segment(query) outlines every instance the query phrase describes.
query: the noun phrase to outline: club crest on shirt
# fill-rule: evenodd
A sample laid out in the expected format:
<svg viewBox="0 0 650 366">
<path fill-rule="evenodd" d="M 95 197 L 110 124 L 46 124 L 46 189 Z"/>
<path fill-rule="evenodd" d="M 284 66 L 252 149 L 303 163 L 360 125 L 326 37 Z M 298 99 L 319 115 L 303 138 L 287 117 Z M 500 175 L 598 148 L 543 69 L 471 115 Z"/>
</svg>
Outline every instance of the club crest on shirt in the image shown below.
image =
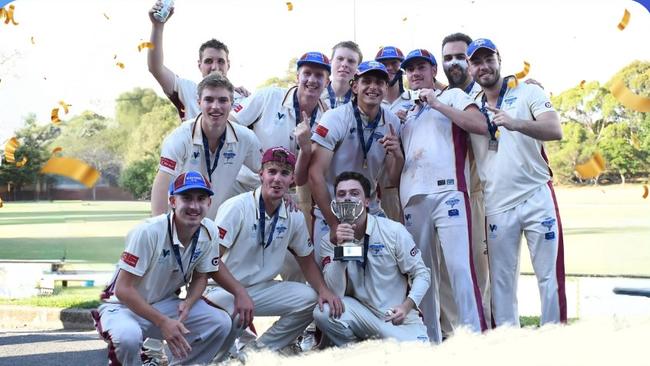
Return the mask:
<svg viewBox="0 0 650 366">
<path fill-rule="evenodd" d="M 166 261 L 164 260 L 167 260 L 167 256 L 168 258 L 170 254 L 170 250 L 168 249 L 163 249 L 159 257 L 158 262 L 158 263 L 162 263 Z"/>
<path fill-rule="evenodd" d="M 497 237 L 497 225 L 495 224 L 489 224 L 488 226 L 489 230 L 488 237 L 491 239 L 496 239 Z"/>
<path fill-rule="evenodd" d="M 405 226 L 409 227 L 412 226 L 411 218 L 412 218 L 411 214 L 409 213 L 410 214 L 405 214 Z"/>
<path fill-rule="evenodd" d="M 223 153 L 223 157 L 225 158 L 224 164 L 233 164 L 233 159 L 236 155 L 236 154 L 232 149 L 232 148 Z"/>
<path fill-rule="evenodd" d="M 373 243 L 368 246 L 368 251 L 374 256 L 376 256 L 382 254 L 385 247 L 385 245 L 381 243 Z"/>
<path fill-rule="evenodd" d="M 192 152 L 192 156 L 191 161 L 192 163 L 196 164 L 196 161 L 197 163 L 200 156 L 200 151 L 198 150 L 196 150 Z"/>
<path fill-rule="evenodd" d="M 451 208 L 452 208 L 461 201 L 457 198 L 453 198 L 446 201 L 445 202 L 446 205 L 451 206 Z"/>
<path fill-rule="evenodd" d="M 372 139 L 378 140 L 384 137 L 384 135 L 382 133 L 378 132 L 373 132 L 371 138 L 372 136 Z"/>
<path fill-rule="evenodd" d="M 547 229 L 547 231 L 550 231 L 554 225 L 556 221 L 555 219 L 551 217 L 546 217 L 541 223 L 541 225 Z"/>
<path fill-rule="evenodd" d="M 350 139 L 354 139 L 356 136 L 356 129 L 357 128 L 354 127 L 350 128 L 348 138 Z"/>
<path fill-rule="evenodd" d="M 517 97 L 510 97 L 503 100 L 503 104 L 508 107 L 510 107 L 517 99 Z"/>
<path fill-rule="evenodd" d="M 190 260 L 190 263 L 195 262 L 200 256 L 202 252 L 201 249 L 196 249 L 196 250 L 193 254 Z"/>
<path fill-rule="evenodd" d="M 285 114 L 278 112 L 277 114 L 278 120 L 282 120 L 285 115 Z"/>
<path fill-rule="evenodd" d="M 281 238 L 286 230 L 287 230 L 287 227 L 283 225 L 280 225 L 276 227 L 276 230 L 278 234 L 277 238 Z"/>
</svg>

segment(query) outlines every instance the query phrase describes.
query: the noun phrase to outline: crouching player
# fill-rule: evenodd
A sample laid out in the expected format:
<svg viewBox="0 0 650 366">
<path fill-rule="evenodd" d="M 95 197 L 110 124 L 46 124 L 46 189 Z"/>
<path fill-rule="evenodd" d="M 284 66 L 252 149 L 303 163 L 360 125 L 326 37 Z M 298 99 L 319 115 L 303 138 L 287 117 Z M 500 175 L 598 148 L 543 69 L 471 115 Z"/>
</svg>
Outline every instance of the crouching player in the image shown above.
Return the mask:
<svg viewBox="0 0 650 366">
<path fill-rule="evenodd" d="M 313 313 L 316 323 L 336 345 L 373 338 L 391 338 L 401 341 L 421 340 L 428 341 L 427 330 L 419 316 L 417 307 L 430 285 L 430 275 L 410 234 L 400 223 L 384 218 L 367 214 L 371 187 L 369 181 L 361 174 L 354 172 L 343 172 L 335 179 L 335 201 L 361 201 L 365 207 L 362 213 L 353 224 L 341 223 L 337 226 L 336 244 L 330 243 L 328 234 L 324 236 L 322 242 L 323 270 L 326 283 L 337 294 L 343 297 L 344 311 L 340 317 L 331 316 L 328 306 L 321 309 L 316 308 Z M 363 261 L 333 261 L 335 245 L 352 241 L 360 242 L 363 246 Z"/>
<path fill-rule="evenodd" d="M 109 365 L 142 365 L 141 350 L 143 339 L 149 337 L 165 340 L 172 354 L 171 364 L 190 364 L 210 362 L 225 339 L 231 328 L 231 320 L 227 313 L 211 306 L 201 299 L 209 275 L 231 291 L 235 287 L 241 288 L 225 269 L 220 270 L 216 227 L 212 221 L 205 218 L 213 193 L 207 179 L 197 171 L 189 171 L 179 175 L 171 184 L 169 202 L 173 212 L 150 218 L 135 228 L 128 234 L 126 248 L 121 256 L 112 282 L 101 295 L 104 302 L 94 314 L 97 330 L 108 343 Z M 184 301 L 177 296 L 178 289 L 186 285 L 187 295 Z M 239 291 L 238 300 L 244 303 L 251 303 L 245 292 Z"/>
</svg>

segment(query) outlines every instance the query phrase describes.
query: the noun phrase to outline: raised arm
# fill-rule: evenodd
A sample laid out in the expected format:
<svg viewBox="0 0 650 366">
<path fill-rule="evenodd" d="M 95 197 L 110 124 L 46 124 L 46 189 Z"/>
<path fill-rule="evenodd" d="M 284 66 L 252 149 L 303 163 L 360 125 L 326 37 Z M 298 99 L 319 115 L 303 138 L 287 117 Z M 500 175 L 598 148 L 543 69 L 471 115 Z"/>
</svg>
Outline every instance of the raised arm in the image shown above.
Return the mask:
<svg viewBox="0 0 650 366">
<path fill-rule="evenodd" d="M 161 2 L 157 1 L 155 5 L 149 10 L 149 17 L 152 24 L 150 39 L 150 42 L 153 43 L 154 47 L 148 49 L 147 58 L 148 67 L 149 71 L 154 77 L 162 88 L 166 95 L 172 95 L 174 90 L 175 74 L 164 65 L 163 42 L 163 34 L 165 23 L 161 23 L 152 16 L 161 6 Z M 166 21 L 173 15 L 174 10 L 172 6 L 170 14 Z"/>
</svg>

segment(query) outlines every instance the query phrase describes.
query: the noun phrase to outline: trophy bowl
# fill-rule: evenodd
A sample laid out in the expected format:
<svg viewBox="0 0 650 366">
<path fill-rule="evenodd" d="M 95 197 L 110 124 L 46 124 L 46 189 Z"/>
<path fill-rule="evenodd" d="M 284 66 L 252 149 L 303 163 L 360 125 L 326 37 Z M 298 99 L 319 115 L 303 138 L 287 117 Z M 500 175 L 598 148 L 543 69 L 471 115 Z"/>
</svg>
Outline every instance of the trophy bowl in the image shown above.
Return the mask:
<svg viewBox="0 0 650 366">
<path fill-rule="evenodd" d="M 336 216 L 340 223 L 345 223 L 352 224 L 360 217 L 364 209 L 363 203 L 360 201 L 347 200 L 338 202 L 334 200 L 331 203 L 331 209 L 335 216 Z M 350 242 L 345 242 L 340 245 L 335 246 L 334 251 L 334 260 L 341 261 L 363 261 L 363 247 L 358 241 L 348 241 Z"/>
</svg>

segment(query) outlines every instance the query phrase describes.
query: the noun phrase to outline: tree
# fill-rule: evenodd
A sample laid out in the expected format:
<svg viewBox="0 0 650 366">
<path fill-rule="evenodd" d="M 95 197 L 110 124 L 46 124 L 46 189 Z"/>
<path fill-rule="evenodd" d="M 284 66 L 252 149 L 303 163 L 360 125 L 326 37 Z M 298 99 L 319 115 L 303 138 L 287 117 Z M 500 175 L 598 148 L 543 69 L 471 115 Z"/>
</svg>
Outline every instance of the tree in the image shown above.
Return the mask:
<svg viewBox="0 0 650 366">
<path fill-rule="evenodd" d="M 127 165 L 140 160 L 149 155 L 159 156 L 161 143 L 164 139 L 174 128 L 178 127 L 178 115 L 174 106 L 170 103 L 159 105 L 155 105 L 152 110 L 140 116 L 138 125 L 128 132 L 128 142 L 125 154 L 125 161 Z"/>
<path fill-rule="evenodd" d="M 122 128 L 129 131 L 133 131 L 138 126 L 143 115 L 151 111 L 157 106 L 172 105 L 169 101 L 160 97 L 151 89 L 134 88 L 133 90 L 120 94 L 116 100 L 116 108 L 115 119 Z M 176 118 L 177 122 L 180 122 L 177 116 Z"/>
<path fill-rule="evenodd" d="M 296 79 L 297 67 L 296 69 L 297 62 L 297 58 L 293 58 L 289 61 L 287 70 L 285 71 L 285 75 L 281 77 L 272 77 L 266 80 L 258 86 L 258 89 L 271 86 L 282 87 L 287 88 L 296 85 Z"/>
<path fill-rule="evenodd" d="M 648 152 L 636 148 L 630 143 L 631 137 L 631 130 L 629 124 L 620 123 L 618 124 L 612 124 L 608 126 L 603 130 L 602 137 L 597 146 L 607 163 L 608 169 L 620 175 L 621 181 L 624 185 L 626 177 L 635 174 L 645 171 L 648 167 L 647 160 Z"/>
<path fill-rule="evenodd" d="M 138 199 L 150 199 L 151 187 L 157 171 L 158 163 L 158 159 L 154 156 L 149 155 L 142 159 L 134 162 L 128 166 L 124 170 L 120 178 L 120 186 L 126 189 Z"/>
<path fill-rule="evenodd" d="M 592 131 L 581 124 L 576 122 L 567 122 L 562 125 L 563 133 L 563 139 L 559 141 L 554 141 L 546 143 L 550 164 L 554 174 L 554 178 L 561 183 L 570 183 L 574 178 L 574 168 L 576 164 L 584 162 L 592 155 L 595 150 L 595 137 Z"/>
</svg>

